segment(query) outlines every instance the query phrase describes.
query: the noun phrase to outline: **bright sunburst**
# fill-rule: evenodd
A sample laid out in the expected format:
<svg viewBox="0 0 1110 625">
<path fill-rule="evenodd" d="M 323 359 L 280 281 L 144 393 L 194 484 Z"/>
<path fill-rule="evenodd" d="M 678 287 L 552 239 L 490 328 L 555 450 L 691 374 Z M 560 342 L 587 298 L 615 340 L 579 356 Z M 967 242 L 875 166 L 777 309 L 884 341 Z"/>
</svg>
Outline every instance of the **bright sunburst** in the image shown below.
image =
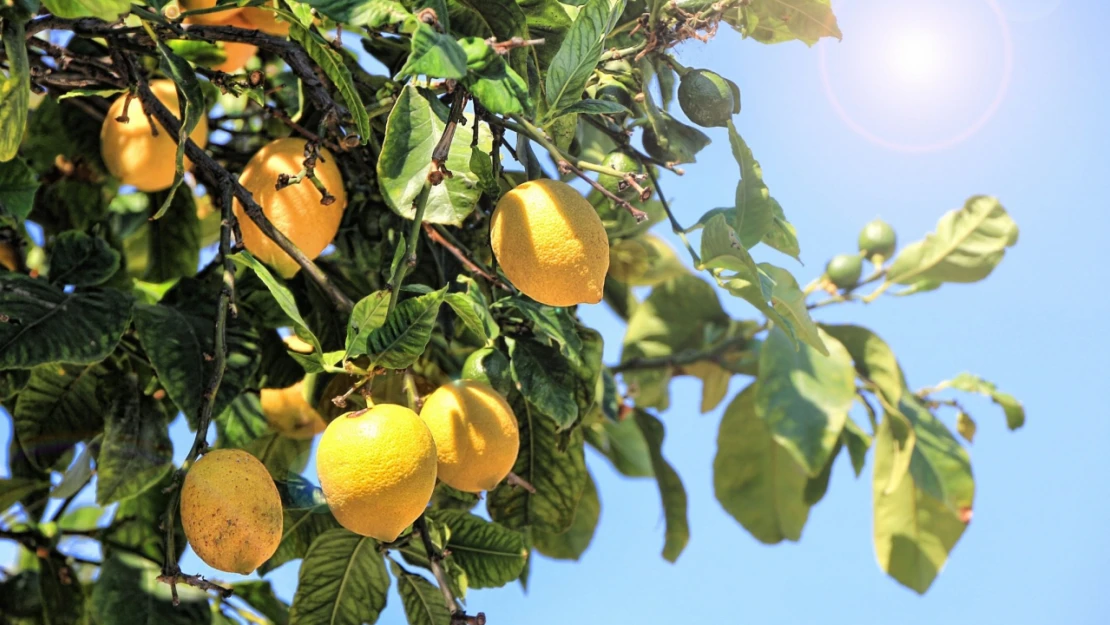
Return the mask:
<svg viewBox="0 0 1110 625">
<path fill-rule="evenodd" d="M 943 58 L 940 38 L 934 34 L 926 31 L 909 31 L 893 39 L 889 47 L 887 59 L 889 69 L 898 80 L 918 86 L 925 85 L 937 80 L 943 72 Z"/>
</svg>

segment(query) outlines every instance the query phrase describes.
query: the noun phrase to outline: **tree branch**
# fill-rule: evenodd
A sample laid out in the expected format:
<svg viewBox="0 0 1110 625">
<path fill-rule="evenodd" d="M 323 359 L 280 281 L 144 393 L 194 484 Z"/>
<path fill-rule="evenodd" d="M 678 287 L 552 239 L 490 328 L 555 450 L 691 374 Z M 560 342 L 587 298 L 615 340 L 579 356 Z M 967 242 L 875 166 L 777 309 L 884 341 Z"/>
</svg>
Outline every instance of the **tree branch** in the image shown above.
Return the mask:
<svg viewBox="0 0 1110 625">
<path fill-rule="evenodd" d="M 425 517 L 423 513 L 413 524 L 414 532 L 419 534 L 428 557 L 430 567 L 443 595 L 446 606 L 451 613 L 451 625 L 485 625 L 485 614 L 480 612 L 472 617 L 467 615 L 465 611 L 460 608 L 453 595 L 441 563 L 444 557 L 442 553 L 435 548 L 429 533 Z"/>
<path fill-rule="evenodd" d="M 485 268 L 471 257 L 470 253 L 441 226 L 425 223 L 423 227 L 430 240 L 446 249 L 466 267 L 468 271 L 488 281 L 494 286 L 510 292 L 516 292 L 513 288 L 504 283 L 490 270 Z"/>
<path fill-rule="evenodd" d="M 660 368 L 669 366 L 674 367 L 690 364 L 704 360 L 714 361 L 736 347 L 745 347 L 750 340 L 748 335 L 739 335 L 725 340 L 705 350 L 688 350 L 665 356 L 646 358 L 634 358 L 608 368 L 614 373 L 620 373 L 629 371 Z"/>
</svg>

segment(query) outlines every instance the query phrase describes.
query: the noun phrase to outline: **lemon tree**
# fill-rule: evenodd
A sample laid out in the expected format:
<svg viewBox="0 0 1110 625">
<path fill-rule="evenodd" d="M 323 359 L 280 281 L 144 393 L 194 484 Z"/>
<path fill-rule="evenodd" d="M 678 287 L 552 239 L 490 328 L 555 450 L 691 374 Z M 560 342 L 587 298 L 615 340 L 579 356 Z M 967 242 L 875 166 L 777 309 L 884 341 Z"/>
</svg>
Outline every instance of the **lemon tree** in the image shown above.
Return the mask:
<svg viewBox="0 0 1110 625">
<path fill-rule="evenodd" d="M 666 525 L 660 555 L 675 562 L 691 539 L 684 482 L 661 452 L 672 405 L 721 415 L 713 463 L 715 496 L 743 530 L 764 544 L 799 540 L 841 454 L 873 484 L 873 547 L 882 572 L 921 594 L 929 588 L 971 520 L 976 487 L 966 446 L 977 429 L 959 394 L 982 394 L 998 404 L 1011 430 L 1025 422 L 1020 401 L 970 372 L 925 388 L 911 386 L 893 347 L 871 328 L 823 322 L 822 308 L 850 301 L 873 303 L 987 279 L 1018 239 L 1018 228 L 997 198 L 976 195 L 940 217 L 935 231 L 914 239 L 876 220 L 823 272 L 802 267 L 792 207 L 776 201 L 742 127 L 740 88 L 710 68 L 683 67 L 674 50 L 703 45 L 720 29 L 735 29 L 752 45 L 842 37 L 828 1 L 507 0 L 168 0 L 17 0 L 0 4 L 0 404 L 13 441 L 0 487 L 0 540 L 16 543 L 22 555 L 0 580 L 2 620 L 15 623 L 368 623 L 394 608 L 415 625 L 455 625 L 495 618 L 498 607 L 469 592 L 523 581 L 533 558 L 578 559 L 595 537 L 603 498 L 590 474 L 595 460 L 657 485 Z M 713 141 L 727 142 L 737 165 L 734 205 L 690 215 L 673 211 L 664 189 L 677 175 L 698 176 L 697 157 Z M 257 572 L 263 580 L 228 585 L 180 568 L 179 557 L 188 547 L 221 572 Z M 290 561 L 301 567 L 291 606 L 276 598 L 265 576 Z M 579 316 L 589 306 L 604 306 L 625 323 L 624 335 L 602 335 Z M 174 463 L 168 427 L 178 417 L 196 432 L 183 464 Z M 703 382 L 701 398 L 671 396 L 671 381 L 685 375 Z M 99 541 L 101 560 L 78 557 L 64 537 Z M 726 313 L 725 298 L 742 299 L 744 315 Z M 618 360 L 603 360 L 605 343 L 621 347 Z M 392 584 L 404 605 L 385 605 Z M 305 471 L 314 448 L 317 472 Z"/>
</svg>

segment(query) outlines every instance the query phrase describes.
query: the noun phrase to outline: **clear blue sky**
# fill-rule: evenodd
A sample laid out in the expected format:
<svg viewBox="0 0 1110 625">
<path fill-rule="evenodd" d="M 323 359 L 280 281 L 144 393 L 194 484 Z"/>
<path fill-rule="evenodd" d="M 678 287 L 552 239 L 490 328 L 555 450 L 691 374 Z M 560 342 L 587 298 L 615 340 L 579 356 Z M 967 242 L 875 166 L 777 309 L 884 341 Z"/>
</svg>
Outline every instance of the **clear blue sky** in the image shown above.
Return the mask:
<svg viewBox="0 0 1110 625">
<path fill-rule="evenodd" d="M 675 565 L 661 559 L 663 518 L 653 482 L 621 478 L 595 453 L 587 458 L 603 499 L 600 527 L 589 550 L 577 564 L 535 559 L 527 596 L 516 586 L 471 593 L 468 608 L 486 613 L 491 625 L 728 622 L 810 624 L 1092 624 L 1109 622 L 1110 506 L 1102 451 L 1110 435 L 1110 409 L 1098 386 L 1107 380 L 1110 301 L 1099 282 L 1110 257 L 1104 238 L 1110 233 L 1110 124 L 1107 77 L 1110 53 L 1103 41 L 1110 8 L 1097 0 L 850 0 L 836 3 L 845 41 L 824 44 L 828 83 L 844 114 L 873 136 L 867 139 L 836 112 L 822 78 L 819 49 L 796 43 L 768 47 L 745 41 L 726 29 L 710 45 L 689 44 L 677 53 L 684 65 L 712 67 L 741 85 L 744 109 L 737 124 L 764 168 L 766 182 L 798 228 L 804 268 L 767 249 L 755 256 L 790 267 L 803 283 L 818 274 L 831 254 L 854 251 L 859 226 L 878 215 L 893 224 L 905 243 L 931 230 L 940 214 L 979 192 L 998 196 L 1021 226 L 1021 240 L 987 282 L 971 286 L 949 285 L 934 293 L 820 310 L 823 321 L 856 321 L 872 327 L 892 345 L 916 388 L 967 370 L 982 374 L 1023 401 L 1029 417 L 1024 429 L 1010 434 L 999 411 L 987 401 L 966 401 L 980 428 L 971 450 L 978 487 L 974 519 L 930 593 L 921 598 L 887 578 L 876 566 L 871 540 L 870 471 L 856 481 L 845 457 L 837 464 L 828 496 L 812 511 L 801 542 L 765 548 L 728 517 L 713 498 L 711 469 L 719 412 L 699 416 L 694 400 L 680 400 L 664 417 L 668 435 L 664 451 L 687 484 L 691 543 Z M 731 205 L 736 173 L 723 132 L 714 132 L 715 142 L 683 178 L 666 180 L 665 190 L 685 224 L 712 207 Z M 599 306 L 582 314 L 607 336 L 607 361 L 616 362 L 622 328 L 606 310 Z M 996 98 L 1006 64 L 1004 27 L 1012 49 L 1012 72 L 997 110 L 975 132 L 965 133 Z M 297 567 L 292 563 L 269 576 L 285 599 L 292 597 Z M 399 599 L 394 593 L 380 623 L 404 623 Z M 963 134 L 961 142 L 918 153 L 893 148 L 941 143 Z M 188 434 L 179 422 L 174 431 L 178 457 L 184 455 Z M 734 316 L 753 314 L 744 302 L 725 301 Z M 699 392 L 695 383 L 678 382 L 676 398 Z M 188 571 L 207 571 L 191 553 L 182 564 Z"/>
</svg>

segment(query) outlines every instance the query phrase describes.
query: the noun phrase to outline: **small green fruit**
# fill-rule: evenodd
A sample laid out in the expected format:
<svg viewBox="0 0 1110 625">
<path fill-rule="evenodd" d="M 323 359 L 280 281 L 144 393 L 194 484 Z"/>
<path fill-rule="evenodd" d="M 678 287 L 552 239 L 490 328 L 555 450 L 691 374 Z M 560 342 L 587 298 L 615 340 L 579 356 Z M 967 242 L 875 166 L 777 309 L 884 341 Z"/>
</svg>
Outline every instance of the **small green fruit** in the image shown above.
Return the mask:
<svg viewBox="0 0 1110 625">
<path fill-rule="evenodd" d="M 642 166 L 636 159 L 623 152 L 612 152 L 603 162 L 603 165 L 622 172 L 631 173 L 642 173 Z M 615 176 L 604 174 L 599 174 L 598 181 L 605 189 L 623 199 L 630 200 L 638 197 L 635 190 L 629 186 L 622 187 L 621 183 L 623 179 Z"/>
<path fill-rule="evenodd" d="M 868 258 L 878 255 L 884 258 L 890 258 L 896 249 L 896 234 L 893 228 L 887 223 L 877 218 L 864 226 L 859 235 L 858 242 L 859 250 Z"/>
<path fill-rule="evenodd" d="M 478 349 L 471 353 L 464 363 L 461 373 L 461 378 L 471 380 L 479 381 L 487 383 L 499 393 L 505 396 L 511 389 L 512 385 L 509 361 L 502 352 L 493 348 L 487 347 Z"/>
<path fill-rule="evenodd" d="M 740 111 L 739 89 L 728 80 L 713 72 L 707 70 L 695 69 L 687 71 L 682 77 L 678 89 L 678 101 L 684 113 L 693 122 L 704 127 L 725 127 L 732 115 Z"/>
<path fill-rule="evenodd" d="M 826 267 L 826 275 L 830 281 L 837 287 L 841 289 L 851 288 L 857 285 L 862 274 L 862 258 L 858 255 L 841 254 L 833 257 L 828 263 Z"/>
</svg>

